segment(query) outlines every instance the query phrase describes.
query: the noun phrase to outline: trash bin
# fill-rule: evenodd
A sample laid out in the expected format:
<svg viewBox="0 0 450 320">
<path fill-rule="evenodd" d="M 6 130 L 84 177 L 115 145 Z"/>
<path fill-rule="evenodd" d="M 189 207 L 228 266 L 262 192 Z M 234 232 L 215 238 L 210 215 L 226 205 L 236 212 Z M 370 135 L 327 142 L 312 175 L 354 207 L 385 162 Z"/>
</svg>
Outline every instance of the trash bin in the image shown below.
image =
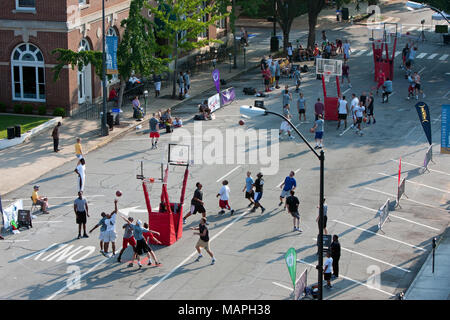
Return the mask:
<svg viewBox="0 0 450 320">
<path fill-rule="evenodd" d="M 13 127 L 8 127 L 7 130 L 7 139 L 13 139 L 15 136 L 15 128 Z"/>
<path fill-rule="evenodd" d="M 109 126 L 110 130 L 113 130 L 114 122 L 114 117 L 112 113 L 113 112 L 107 112 L 107 117 L 106 121 L 108 126 Z"/>
<path fill-rule="evenodd" d="M 111 111 L 114 117 L 114 124 L 116 125 L 120 125 L 120 115 L 121 109 L 119 108 L 112 108 Z"/>
<path fill-rule="evenodd" d="M 342 20 L 348 20 L 349 18 L 349 9 L 347 8 L 343 8 L 341 9 L 342 15 Z"/>
<path fill-rule="evenodd" d="M 21 127 L 20 125 L 16 125 L 14 128 L 15 133 L 15 137 L 21 137 Z"/>
<path fill-rule="evenodd" d="M 278 37 L 274 36 L 272 36 L 271 39 L 270 51 L 273 52 L 275 52 L 279 50 L 279 41 Z"/>
</svg>

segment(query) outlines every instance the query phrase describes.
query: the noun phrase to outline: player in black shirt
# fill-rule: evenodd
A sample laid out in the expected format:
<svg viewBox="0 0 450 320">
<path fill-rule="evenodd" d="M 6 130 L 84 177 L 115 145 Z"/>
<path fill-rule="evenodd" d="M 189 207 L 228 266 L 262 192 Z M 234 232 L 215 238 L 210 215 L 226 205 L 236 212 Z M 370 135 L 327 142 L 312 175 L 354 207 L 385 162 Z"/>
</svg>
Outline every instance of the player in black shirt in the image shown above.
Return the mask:
<svg viewBox="0 0 450 320">
<path fill-rule="evenodd" d="M 255 204 L 251 212 L 255 212 L 258 207 L 261 207 L 261 215 L 265 210 L 265 208 L 261 205 L 259 201 L 261 200 L 263 193 L 263 189 L 264 181 L 262 178 L 263 174 L 261 172 L 257 174 L 257 178 L 254 183 L 253 186 L 255 187 L 254 200 Z"/>
<path fill-rule="evenodd" d="M 186 214 L 184 218 L 183 219 L 183 224 L 186 224 L 186 220 L 189 216 L 194 215 L 198 212 L 202 213 L 202 217 L 206 218 L 206 211 L 204 207 L 204 203 L 202 200 L 203 196 L 203 192 L 201 191 L 202 187 L 202 183 L 198 182 L 196 184 L 197 189 L 194 192 L 193 199 L 192 197 L 190 212 Z"/>
<path fill-rule="evenodd" d="M 286 198 L 286 202 L 285 207 L 287 207 L 289 212 L 292 216 L 293 218 L 293 222 L 294 226 L 293 231 L 297 231 L 302 232 L 299 227 L 299 223 L 300 217 L 298 210 L 299 204 L 299 200 L 295 195 L 294 197 L 295 191 L 293 190 L 290 191 L 290 196 Z"/>
<path fill-rule="evenodd" d="M 191 230 L 196 230 L 200 231 L 198 233 L 194 233 L 194 235 L 199 235 L 200 237 L 195 247 L 199 255 L 195 261 L 197 262 L 203 257 L 201 252 L 201 248 L 204 248 L 211 257 L 212 259 L 211 264 L 214 264 L 216 260 L 212 252 L 209 247 L 209 233 L 208 229 L 206 225 L 206 218 L 202 217 L 199 227 L 195 228 L 191 228 Z"/>
<path fill-rule="evenodd" d="M 338 235 L 333 235 L 333 241 L 330 246 L 331 252 L 331 256 L 333 260 L 333 278 L 338 278 L 339 274 L 339 261 L 341 253 L 341 248 L 340 244 L 338 240 Z"/>
</svg>

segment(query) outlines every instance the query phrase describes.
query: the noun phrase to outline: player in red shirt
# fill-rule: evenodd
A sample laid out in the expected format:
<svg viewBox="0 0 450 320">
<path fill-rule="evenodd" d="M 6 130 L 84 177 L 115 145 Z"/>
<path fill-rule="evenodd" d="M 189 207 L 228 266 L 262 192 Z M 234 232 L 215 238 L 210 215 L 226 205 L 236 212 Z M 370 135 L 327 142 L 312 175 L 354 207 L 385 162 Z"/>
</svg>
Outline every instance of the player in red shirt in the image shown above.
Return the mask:
<svg viewBox="0 0 450 320">
<path fill-rule="evenodd" d="M 384 82 L 386 81 L 386 77 L 383 71 L 381 70 L 380 69 L 378 76 L 377 92 L 376 90 L 377 96 L 378 94 L 379 89 L 382 85 L 383 87 Z"/>
</svg>

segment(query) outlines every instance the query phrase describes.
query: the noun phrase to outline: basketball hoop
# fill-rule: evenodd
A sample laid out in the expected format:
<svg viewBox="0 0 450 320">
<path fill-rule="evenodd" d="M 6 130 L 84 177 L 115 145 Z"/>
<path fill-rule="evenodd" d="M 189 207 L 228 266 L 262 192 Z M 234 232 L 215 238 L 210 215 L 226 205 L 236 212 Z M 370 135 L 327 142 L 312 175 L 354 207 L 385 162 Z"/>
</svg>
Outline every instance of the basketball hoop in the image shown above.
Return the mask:
<svg viewBox="0 0 450 320">
<path fill-rule="evenodd" d="M 155 178 L 151 177 L 152 178 L 146 178 L 142 179 L 144 184 L 145 184 L 147 191 L 147 192 L 151 192 L 155 181 Z"/>
<path fill-rule="evenodd" d="M 329 82 L 331 76 L 331 72 L 329 71 L 325 71 L 324 74 L 324 78 L 325 82 Z"/>
</svg>

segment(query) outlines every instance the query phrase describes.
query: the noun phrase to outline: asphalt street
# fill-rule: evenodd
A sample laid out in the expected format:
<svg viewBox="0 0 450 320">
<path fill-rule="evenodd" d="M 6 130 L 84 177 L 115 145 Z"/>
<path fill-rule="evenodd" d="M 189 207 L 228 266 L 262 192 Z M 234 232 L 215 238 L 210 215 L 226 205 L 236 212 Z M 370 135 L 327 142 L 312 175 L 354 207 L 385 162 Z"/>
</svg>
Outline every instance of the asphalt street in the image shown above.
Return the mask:
<svg viewBox="0 0 450 320">
<path fill-rule="evenodd" d="M 197 238 L 189 228 L 198 225 L 199 214 L 189 218 L 180 240 L 170 247 L 154 246 L 162 263 L 161 267 L 128 268 L 126 262 L 120 264 L 113 258 L 106 258 L 99 253 L 98 229 L 87 239 L 78 240 L 72 204 L 76 194 L 75 160 L 3 197 L 5 207 L 11 199 L 22 198 L 28 207 L 33 183 L 41 184 L 41 194 L 50 197 L 51 215 L 37 215 L 33 228 L 0 242 L 0 261 L 2 288 L 0 299 L 188 299 L 292 299 L 292 286 L 284 259 L 285 252 L 291 247 L 295 248 L 298 260 L 298 273 L 308 269 L 308 284 L 317 282 L 317 249 L 316 245 L 319 190 L 319 162 L 297 135 L 294 140 L 271 141 L 267 147 L 259 150 L 257 163 L 249 163 L 256 139 L 251 137 L 249 146 L 244 147 L 246 158 L 244 163 L 226 163 L 225 158 L 231 149 L 222 149 L 221 163 L 195 163 L 191 166 L 185 203 L 187 209 L 197 181 L 204 185 L 204 197 L 210 225 L 211 248 L 218 260 L 214 266 L 205 252 L 201 262 L 194 262 L 196 255 L 194 247 Z M 364 134 L 361 138 L 352 130 L 336 130 L 336 122 L 326 122 L 324 135 L 325 165 L 325 195 L 328 206 L 328 233 L 339 235 L 342 248 L 339 279 L 333 281 L 334 289 L 324 289 L 324 299 L 392 299 L 394 295 L 408 287 L 430 250 L 432 237 L 440 234 L 449 224 L 450 184 L 450 162 L 448 156 L 439 154 L 441 104 L 449 102 L 449 59 L 440 59 L 448 53 L 448 48 L 430 40 L 419 44 L 419 53 L 428 53 L 416 60 L 415 70 L 420 72 L 431 114 L 434 156 L 429 172 L 423 173 L 421 167 L 428 145 L 414 107 L 416 100 L 406 100 L 407 82 L 398 66 L 402 56 L 397 56 L 394 93 L 387 104 L 380 104 L 381 97 L 376 97 L 375 108 L 376 125 L 364 125 Z M 151 150 L 147 122 L 144 127 L 86 155 L 87 176 L 85 194 L 90 207 L 89 230 L 100 218 L 100 213 L 112 211 L 115 190 L 121 190 L 123 194 L 119 201 L 120 211 L 145 221 L 147 217 L 142 187 L 135 176 L 136 161 L 145 160 L 146 175 L 159 177 L 158 164 L 166 146 L 176 135 L 162 134 L 159 150 Z M 173 113 L 185 120 L 184 130 L 190 131 L 192 149 L 201 142 L 204 147 L 221 138 L 227 142 L 226 130 L 243 129 L 279 129 L 280 120 L 272 116 L 245 119 L 245 126 L 239 126 L 239 105 L 253 105 L 255 97 L 243 95 L 242 88 L 251 86 L 263 89 L 260 71 L 256 69 L 229 84 L 237 90 L 237 101 L 217 111 L 215 120 L 202 122 L 202 130 L 193 128 L 199 124 L 190 119 L 203 98 L 187 103 Z M 373 86 L 373 59 L 368 52 L 357 54 L 358 50 L 368 49 L 367 30 L 361 25 L 327 31 L 330 37 L 339 36 L 350 40 L 355 51 L 350 60 L 351 90 L 345 84 L 342 89 L 347 98 L 354 92 L 369 91 Z M 292 231 L 292 218 L 279 205 L 279 185 L 292 169 L 296 171 L 301 217 L 300 226 L 302 233 Z M 253 177 L 262 169 L 279 163 L 275 174 L 266 174 L 262 203 L 266 208 L 265 212 L 250 213 L 242 191 L 246 172 L 251 170 Z M 314 71 L 305 75 L 301 89 L 307 99 L 307 123 L 299 123 L 297 111 L 293 108 L 293 122 L 312 144 L 315 138 L 309 131 L 314 119 L 313 104 L 322 94 L 321 81 L 316 81 Z M 402 158 L 402 177 L 407 178 L 405 197 L 391 214 L 391 218 L 379 232 L 377 211 L 387 199 L 395 200 L 397 182 L 398 161 Z M 222 179 L 228 179 L 231 192 L 231 204 L 237 213 L 219 215 L 217 194 Z M 170 169 L 169 194 L 173 201 L 179 197 L 183 169 L 178 167 Z M 281 112 L 280 88 L 262 99 L 270 110 Z M 403 23 L 415 24 L 423 14 L 399 11 L 391 15 Z M 270 30 L 248 30 L 256 35 L 251 41 L 251 46 L 264 45 Z M 157 204 L 162 184 L 155 183 L 151 193 L 152 204 Z M 115 227 L 118 232 L 118 251 L 121 247 L 121 222 Z M 305 41 L 307 33 L 294 30 L 294 34 Z M 265 153 L 274 163 L 260 164 Z M 293 79 L 282 78 L 281 84 L 293 85 Z M 327 88 L 331 94 L 336 90 L 332 80 Z M 239 152 L 238 145 L 230 143 L 235 153 Z M 59 255 L 52 255 L 61 249 L 67 250 Z M 403 38 L 397 51 L 405 45 Z M 204 148 L 203 154 L 212 153 Z M 82 278 L 79 283 L 71 281 Z"/>
</svg>

